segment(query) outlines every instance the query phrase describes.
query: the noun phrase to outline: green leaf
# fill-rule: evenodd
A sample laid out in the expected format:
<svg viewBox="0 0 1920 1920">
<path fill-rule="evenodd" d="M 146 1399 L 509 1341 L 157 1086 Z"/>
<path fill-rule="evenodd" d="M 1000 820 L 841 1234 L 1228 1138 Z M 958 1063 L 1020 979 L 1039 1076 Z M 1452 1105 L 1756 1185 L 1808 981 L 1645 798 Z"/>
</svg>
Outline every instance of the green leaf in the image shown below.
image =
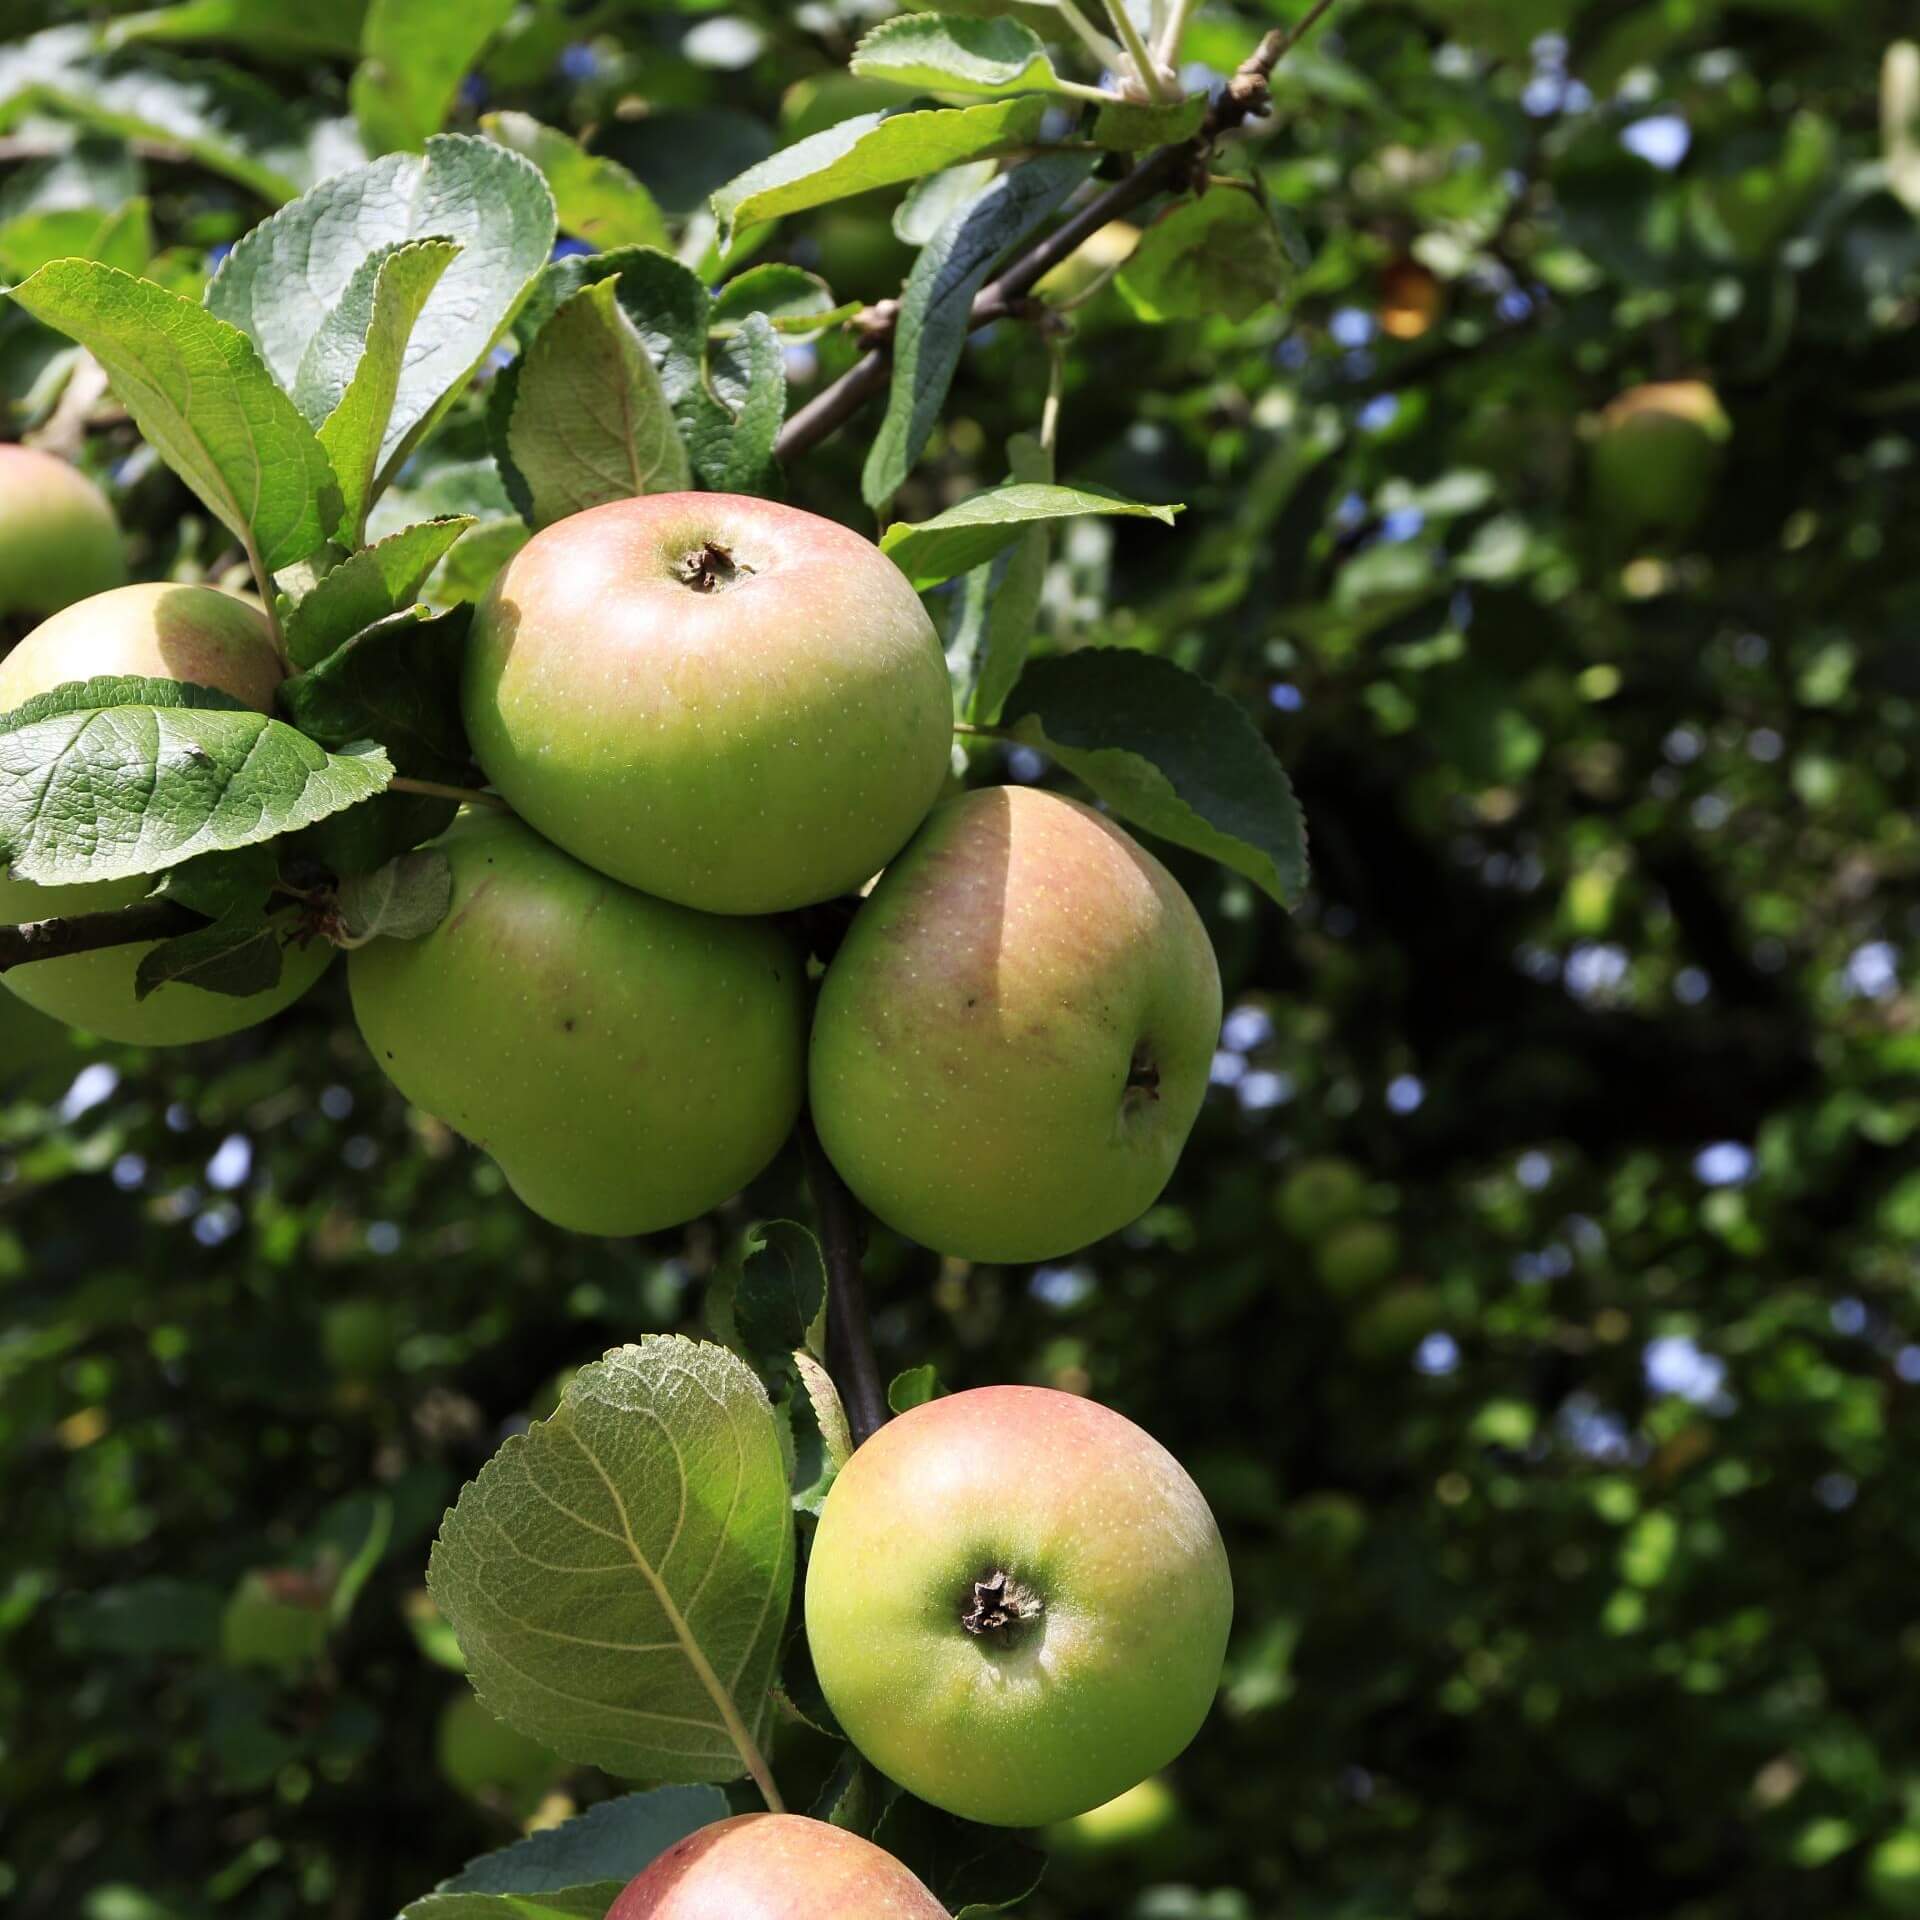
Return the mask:
<svg viewBox="0 0 1920 1920">
<path fill-rule="evenodd" d="M 484 597 L 501 568 L 530 538 L 530 530 L 522 519 L 495 519 L 481 522 L 457 543 L 444 564 L 434 587 L 436 599 L 449 604 L 472 604 Z"/>
<path fill-rule="evenodd" d="M 872 1833 L 875 1842 L 909 1867 L 957 1920 L 1001 1911 L 1025 1898 L 1040 1884 L 1047 1857 L 1011 1830 L 963 1821 L 902 1792 L 881 1816 Z"/>
<path fill-rule="evenodd" d="M 350 100 L 370 153 L 419 148 L 443 126 L 463 78 L 512 11 L 514 0 L 370 0 L 361 38 L 362 59 L 351 80 Z"/>
<path fill-rule="evenodd" d="M 1151 322 L 1216 315 L 1237 322 L 1279 302 L 1291 278 L 1292 264 L 1270 211 L 1253 194 L 1229 187 L 1215 187 L 1199 198 L 1183 201 L 1149 227 L 1116 277 L 1117 288 L 1138 318 Z"/>
<path fill-rule="evenodd" d="M 281 928 L 257 906 L 235 908 L 208 926 L 161 942 L 141 956 L 135 975 L 135 1000 L 142 1001 L 164 985 L 180 984 L 235 997 L 247 997 L 270 990 L 280 979 L 282 960 Z"/>
<path fill-rule="evenodd" d="M 1019 739 L 1054 756 L 1122 816 L 1152 834 L 1207 855 L 1243 874 L 1283 906 L 1295 905 L 1307 881 L 1305 826 L 1288 778 L 1243 708 L 1205 682 L 1160 657 L 1117 648 L 1089 648 L 1031 662 L 1004 706 L 1003 724 Z"/>
<path fill-rule="evenodd" d="M 404 1907 L 399 1920 L 602 1920 L 622 1888 L 618 1882 L 606 1881 L 542 1893 L 497 1895 L 477 1892 L 432 1893 Z"/>
<path fill-rule="evenodd" d="M 446 1517 L 432 1555 L 428 1587 L 458 1635 L 477 1691 L 490 1710 L 566 1757 L 625 1776 L 677 1782 L 730 1780 L 744 1772 L 743 1748 L 760 1740 L 792 1583 L 794 1544 L 787 1475 L 767 1393 L 745 1363 L 722 1347 L 653 1335 L 580 1370 L 552 1417 L 507 1440 Z"/>
<path fill-rule="evenodd" d="M 738 332 L 717 341 L 710 365 L 709 385 L 715 406 L 696 401 L 687 444 L 703 483 L 720 492 L 757 493 L 769 490 L 775 443 L 786 413 L 785 352 L 766 314 L 751 314 Z"/>
<path fill-rule="evenodd" d="M 896 1415 L 905 1413 L 938 1397 L 944 1392 L 936 1368 L 929 1362 L 896 1374 L 888 1388 L 887 1399 L 890 1410 Z"/>
<path fill-rule="evenodd" d="M 797 1349 L 792 1356 L 834 1471 L 844 1466 L 854 1450 L 850 1425 L 837 1389 L 826 1368 L 805 1349 Z"/>
<path fill-rule="evenodd" d="M 596 1805 L 585 1813 L 476 1859 L 436 1889 L 437 1893 L 532 1894 L 560 1891 L 598 1882 L 626 1883 L 678 1840 L 729 1815 L 727 1799 L 711 1786 L 674 1786 L 623 1795 Z"/>
<path fill-rule="evenodd" d="M 1022 528 L 1034 522 L 1089 514 L 1149 518 L 1170 526 L 1182 506 L 1142 504 L 1092 488 L 1015 482 L 979 493 L 923 523 L 892 523 L 882 537 L 881 546 L 921 592 L 982 564 L 1018 538 Z"/>
<path fill-rule="evenodd" d="M 79 341 L 98 359 L 145 438 L 227 527 L 257 552 L 262 566 L 272 571 L 305 558 L 322 545 L 340 513 L 338 492 L 325 449 L 284 393 L 277 388 L 245 334 L 190 301 L 97 262 L 65 261 L 51 264 L 12 291 L 12 298 L 34 317 Z"/>
<path fill-rule="evenodd" d="M 1037 621 L 1051 548 L 1048 524 L 1042 521 L 1022 527 L 1012 545 L 965 576 L 948 659 L 961 712 L 977 723 L 991 725 L 1025 664 Z M 1053 455 L 1033 434 L 1014 435 L 1008 445 L 1009 468 L 1014 483 L 1050 485 L 1053 478 Z"/>
<path fill-rule="evenodd" d="M 553 201 L 537 168 L 493 142 L 470 136 L 444 135 L 429 139 L 425 156 L 397 153 L 329 180 L 242 237 L 207 289 L 208 308 L 252 336 L 275 379 L 292 389 L 310 344 L 369 257 L 406 242 L 441 236 L 462 248 L 434 285 L 412 331 L 379 455 L 384 479 L 479 366 L 549 255 L 554 232 Z"/>
<path fill-rule="evenodd" d="M 508 454 L 530 491 L 533 524 L 540 527 L 591 507 L 644 494 L 684 490 L 691 480 L 688 456 L 655 367 L 637 330 L 617 302 L 617 283 L 607 279 L 577 292 L 541 329 L 518 374 L 507 432 Z"/>
<path fill-rule="evenodd" d="M 269 844 L 259 844 L 235 850 L 205 855 L 169 868 L 155 895 L 178 902 L 216 921 L 242 907 L 264 912 L 278 874 L 277 851 Z"/>
<path fill-rule="evenodd" d="M 463 606 L 435 616 L 416 606 L 367 626 L 308 670 L 283 683 L 279 701 L 290 718 L 308 737 L 336 750 L 367 739 L 383 745 L 396 770 L 412 778 L 457 782 L 467 773 L 469 758 L 460 713 L 457 685 L 472 611 Z"/>
<path fill-rule="evenodd" d="M 112 47 L 134 42 L 209 42 L 235 45 L 271 57 L 292 57 L 312 53 L 351 57 L 358 49 L 368 0 L 305 0 L 297 7 L 284 0 L 185 0 L 181 3 L 112 20 L 105 36 Z"/>
<path fill-rule="evenodd" d="M 737 332 L 754 313 L 764 314 L 775 329 L 786 338 L 807 338 L 835 319 L 849 317 L 859 306 L 836 307 L 832 291 L 819 276 L 784 262 L 753 266 L 727 282 L 713 301 L 709 322 L 714 331 Z"/>
<path fill-rule="evenodd" d="M 446 916 L 452 900 L 452 866 L 445 853 L 430 847 L 400 855 L 372 873 L 351 875 L 342 880 L 336 892 L 337 944 L 350 949 L 380 938 L 408 940 L 426 937 Z"/>
<path fill-rule="evenodd" d="M 1111 150 L 1130 152 L 1176 144 L 1192 138 L 1199 131 L 1208 107 L 1205 95 L 1198 94 L 1165 104 L 1115 102 L 1101 106 L 1095 117 L 1091 136 L 1098 145 Z"/>
<path fill-rule="evenodd" d="M 996 159 L 967 162 L 916 181 L 894 210 L 891 223 L 897 239 L 916 249 L 925 246 L 958 211 L 976 201 L 994 181 L 1000 168 Z"/>
<path fill-rule="evenodd" d="M 859 42 L 850 61 L 851 72 L 859 76 L 942 93 L 1002 94 L 1019 91 L 1065 91 L 1042 42 L 1031 29 L 1010 18 L 979 19 L 925 12 L 906 13 L 881 23 Z"/>
<path fill-rule="evenodd" d="M 810 1229 L 789 1219 L 758 1223 L 748 1229 L 734 1299 L 735 1324 L 742 1342 L 756 1359 L 775 1357 L 784 1362 L 794 1349 L 808 1346 L 810 1331 L 826 1303 L 827 1275 L 819 1243 Z"/>
<path fill-rule="evenodd" d="M 276 204 L 292 198 L 320 179 L 358 164 L 364 156 L 351 123 L 281 94 L 229 66 L 180 59 L 145 48 L 126 54 L 103 53 L 90 26 L 55 27 L 0 49 L 0 127 L 10 126 L 31 114 L 47 111 L 123 137 L 160 143 Z"/>
<path fill-rule="evenodd" d="M 905 286 L 894 336 L 892 377 L 887 411 L 869 451 L 862 478 L 863 498 L 876 507 L 891 497 L 914 466 L 940 414 L 970 326 L 971 303 L 999 258 L 1036 231 L 1090 174 L 1091 156 L 1065 153 L 1032 161 L 999 178 L 981 197 L 955 214 L 921 253 Z"/>
<path fill-rule="evenodd" d="M 49 884 L 116 879 L 158 872 L 204 853 L 246 846 L 310 824 L 383 790 L 393 771 L 384 752 L 332 755 L 284 723 L 261 714 L 184 707 L 116 706 L 61 714 L 0 734 L 0 860 L 18 878 Z"/>
<path fill-rule="evenodd" d="M 873 1773 L 856 1750 L 849 1745 L 843 1749 L 830 1775 L 817 1794 L 808 1816 L 865 1836 L 870 1833 L 875 1812 L 876 1793 Z"/>
<path fill-rule="evenodd" d="M 745 226 L 935 172 L 1032 141 L 1049 106 L 1044 96 L 1036 96 L 960 109 L 902 110 L 857 116 L 793 144 L 744 172 L 712 195 L 712 207 L 721 229 L 723 248 Z"/>
<path fill-rule="evenodd" d="M 138 196 L 104 217 L 97 209 L 81 208 L 32 212 L 8 221 L 0 230 L 0 271 L 13 279 L 24 279 L 55 259 L 77 258 L 98 261 L 138 275 L 151 258 L 151 228 L 149 202 Z"/>
<path fill-rule="evenodd" d="M 241 713 L 253 712 L 244 702 L 220 690 L 188 682 L 110 675 L 60 684 L 25 701 L 20 707 L 0 714 L 0 734 L 11 732 L 50 717 L 111 707 L 171 707 Z"/>
<path fill-rule="evenodd" d="M 603 250 L 637 244 L 666 249 L 671 243 L 665 219 L 649 190 L 626 168 L 613 158 L 590 153 L 566 133 L 543 125 L 525 112 L 503 112 L 485 115 L 480 123 L 489 137 L 537 165 L 555 197 L 559 229 Z"/>
<path fill-rule="evenodd" d="M 334 464 L 344 506 L 338 530 L 343 545 L 359 546 L 383 444 L 413 332 L 434 289 L 460 249 L 452 241 L 428 240 L 386 247 L 366 259 L 308 345 L 292 388 L 296 404 L 315 427 Z"/>
<path fill-rule="evenodd" d="M 471 516 L 453 516 L 404 529 L 340 562 L 293 610 L 285 622 L 285 643 L 289 659 L 298 670 L 314 667 L 359 632 L 413 604 L 436 565 L 474 523 Z"/>
</svg>

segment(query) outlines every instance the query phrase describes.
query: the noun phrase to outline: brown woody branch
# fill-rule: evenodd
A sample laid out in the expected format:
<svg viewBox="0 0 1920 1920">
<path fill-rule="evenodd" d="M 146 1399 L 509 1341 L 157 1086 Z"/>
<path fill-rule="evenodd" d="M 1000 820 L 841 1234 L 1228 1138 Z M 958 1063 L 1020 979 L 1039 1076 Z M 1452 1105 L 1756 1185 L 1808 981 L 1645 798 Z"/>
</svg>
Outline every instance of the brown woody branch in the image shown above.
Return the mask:
<svg viewBox="0 0 1920 1920">
<path fill-rule="evenodd" d="M 864 1223 L 860 1210 L 824 1152 L 809 1116 L 803 1114 L 796 1130 L 819 1229 L 829 1288 L 827 1323 L 829 1371 L 841 1393 L 856 1447 L 870 1436 L 888 1419 L 888 1405 L 872 1343 L 863 1279 Z"/>
<path fill-rule="evenodd" d="M 1321 0 L 1296 29 L 1271 31 L 1216 96 L 1198 132 L 1188 140 L 1158 149 L 1032 247 L 976 295 L 969 315 L 969 331 L 1003 318 L 1028 316 L 1034 309 L 1028 297 L 1037 282 L 1107 224 L 1158 194 L 1203 172 L 1214 141 L 1265 110 L 1272 71 L 1284 54 L 1316 25 L 1336 1 Z M 832 434 L 884 387 L 888 378 L 891 318 L 881 306 L 864 315 L 866 335 L 876 341 L 854 366 L 790 417 L 776 442 L 776 456 L 790 460 Z"/>
<path fill-rule="evenodd" d="M 194 931 L 208 923 L 204 916 L 175 901 L 145 901 L 129 907 L 48 919 L 0 929 L 0 971 L 37 961 L 63 958 L 122 945 L 147 943 Z"/>
</svg>

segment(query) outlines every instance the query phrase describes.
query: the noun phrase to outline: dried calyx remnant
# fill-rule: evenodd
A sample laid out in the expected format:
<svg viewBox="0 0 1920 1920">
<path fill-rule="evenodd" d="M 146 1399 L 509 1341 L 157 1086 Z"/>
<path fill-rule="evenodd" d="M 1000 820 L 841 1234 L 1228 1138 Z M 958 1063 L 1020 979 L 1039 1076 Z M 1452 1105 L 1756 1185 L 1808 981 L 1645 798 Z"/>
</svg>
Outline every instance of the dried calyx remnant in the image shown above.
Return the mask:
<svg viewBox="0 0 1920 1920">
<path fill-rule="evenodd" d="M 1157 1100 L 1160 1081 L 1160 1073 L 1153 1054 L 1146 1042 L 1140 1042 L 1133 1051 L 1125 1088 L 1126 1096 L 1131 1104 Z"/>
<path fill-rule="evenodd" d="M 683 557 L 678 566 L 680 578 L 695 592 L 710 593 L 722 590 L 740 576 L 751 573 L 753 569 L 736 561 L 728 547 L 708 540 Z"/>
<path fill-rule="evenodd" d="M 1023 1627 L 1041 1616 L 1045 1603 L 1037 1592 L 1005 1571 L 997 1569 L 974 1581 L 960 1618 L 962 1626 L 970 1635 L 995 1639 L 1003 1645 L 1012 1645 Z"/>
</svg>

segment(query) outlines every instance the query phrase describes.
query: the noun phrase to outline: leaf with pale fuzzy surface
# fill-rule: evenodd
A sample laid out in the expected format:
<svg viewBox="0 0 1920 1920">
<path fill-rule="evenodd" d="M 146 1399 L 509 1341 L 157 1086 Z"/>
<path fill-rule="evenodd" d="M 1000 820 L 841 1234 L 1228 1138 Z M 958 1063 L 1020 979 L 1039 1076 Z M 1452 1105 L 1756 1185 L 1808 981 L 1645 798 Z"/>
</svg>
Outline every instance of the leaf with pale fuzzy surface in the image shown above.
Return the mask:
<svg viewBox="0 0 1920 1920">
<path fill-rule="evenodd" d="M 745 1751 L 760 1741 L 793 1580 L 794 1542 L 787 1474 L 767 1392 L 743 1361 L 724 1349 L 675 1337 L 650 1337 L 580 1370 L 553 1416 L 506 1442 L 446 1517 L 430 1563 L 429 1588 L 460 1639 L 477 1692 L 493 1712 L 565 1756 L 623 1776 L 673 1782 L 726 1781 L 746 1771 Z"/>
</svg>

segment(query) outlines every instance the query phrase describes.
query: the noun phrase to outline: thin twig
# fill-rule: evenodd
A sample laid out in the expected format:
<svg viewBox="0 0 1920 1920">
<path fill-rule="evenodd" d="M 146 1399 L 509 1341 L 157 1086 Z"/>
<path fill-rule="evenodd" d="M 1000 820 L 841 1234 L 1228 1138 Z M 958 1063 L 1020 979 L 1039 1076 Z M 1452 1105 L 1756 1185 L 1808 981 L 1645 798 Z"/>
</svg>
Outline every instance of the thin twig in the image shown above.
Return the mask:
<svg viewBox="0 0 1920 1920">
<path fill-rule="evenodd" d="M 173 900 L 145 901 L 128 907 L 48 919 L 0 928 L 0 973 L 16 965 L 64 958 L 123 945 L 148 943 L 191 932 L 208 924 L 204 916 Z"/>
<path fill-rule="evenodd" d="M 1025 253 L 977 294 L 969 314 L 969 330 L 1028 311 L 1027 294 L 1040 279 L 1104 226 L 1189 175 L 1204 159 L 1216 138 L 1264 110 L 1270 75 L 1283 55 L 1318 24 L 1336 0 L 1321 0 L 1295 30 L 1273 29 L 1235 73 L 1213 103 L 1198 133 L 1190 140 L 1158 149 Z M 889 369 L 888 349 L 884 342 L 871 348 L 845 373 L 789 418 L 777 439 L 776 455 L 791 461 L 832 434 L 887 385 Z"/>
<path fill-rule="evenodd" d="M 888 1418 L 887 1402 L 872 1343 L 862 1272 L 864 1223 L 858 1206 L 828 1159 L 808 1116 L 803 1114 L 796 1131 L 819 1226 L 829 1285 L 827 1328 L 829 1368 L 842 1395 L 856 1446 L 872 1435 Z"/>
<path fill-rule="evenodd" d="M 463 804 L 488 807 L 502 811 L 512 811 L 507 801 L 495 793 L 453 785 L 397 776 L 388 783 L 390 790 L 450 800 Z"/>
</svg>

